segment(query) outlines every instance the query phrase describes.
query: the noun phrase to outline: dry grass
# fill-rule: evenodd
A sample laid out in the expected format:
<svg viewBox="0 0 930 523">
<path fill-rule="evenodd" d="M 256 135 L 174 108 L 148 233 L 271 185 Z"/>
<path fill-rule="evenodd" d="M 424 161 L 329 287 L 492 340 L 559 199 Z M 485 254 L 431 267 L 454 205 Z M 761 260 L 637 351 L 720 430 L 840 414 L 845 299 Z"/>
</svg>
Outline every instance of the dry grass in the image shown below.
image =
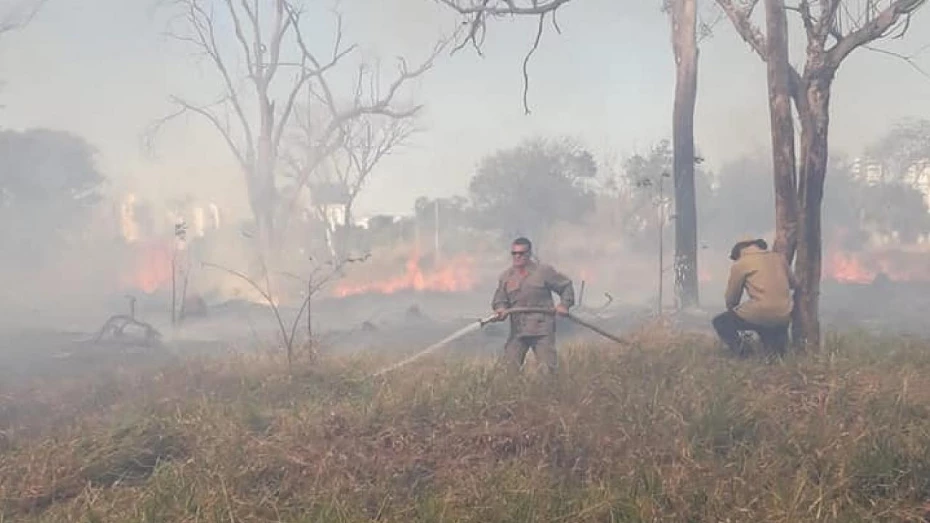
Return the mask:
<svg viewBox="0 0 930 523">
<path fill-rule="evenodd" d="M 266 357 L 195 361 L 157 369 L 109 371 L 96 380 L 7 387 L 0 403 L 0 507 L 3 521 L 305 521 L 310 522 L 391 521 L 531 521 L 600 522 L 923 521 L 930 494 L 930 346 L 907 340 L 871 340 L 861 336 L 831 339 L 824 355 L 794 357 L 778 364 L 726 359 L 705 338 L 654 334 L 638 336 L 636 347 L 620 352 L 608 347 L 572 347 L 565 351 L 562 373 L 554 380 L 533 376 L 507 377 L 486 363 L 429 361 L 381 380 L 365 378 L 374 361 L 322 361 L 291 380 L 282 376 L 283 363 Z"/>
</svg>

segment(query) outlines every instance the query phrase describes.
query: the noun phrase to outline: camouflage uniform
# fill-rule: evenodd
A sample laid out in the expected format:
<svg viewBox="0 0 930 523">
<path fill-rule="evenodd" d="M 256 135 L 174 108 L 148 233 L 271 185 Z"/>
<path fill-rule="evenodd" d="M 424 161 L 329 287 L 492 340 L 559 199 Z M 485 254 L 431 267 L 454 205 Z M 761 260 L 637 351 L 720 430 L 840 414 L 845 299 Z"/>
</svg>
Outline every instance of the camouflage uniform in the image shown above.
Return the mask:
<svg viewBox="0 0 930 523">
<path fill-rule="evenodd" d="M 574 306 L 574 291 L 572 281 L 549 265 L 530 263 L 523 270 L 511 268 L 503 272 L 492 300 L 492 306 L 494 310 L 518 307 L 529 307 L 554 309 L 553 292 L 559 294 L 561 303 L 568 308 Z M 504 357 L 510 367 L 515 370 L 523 365 L 527 351 L 532 348 L 539 359 L 550 373 L 556 370 L 558 363 L 555 341 L 555 318 L 553 314 L 539 313 L 510 313 L 511 332 L 504 350 Z"/>
</svg>

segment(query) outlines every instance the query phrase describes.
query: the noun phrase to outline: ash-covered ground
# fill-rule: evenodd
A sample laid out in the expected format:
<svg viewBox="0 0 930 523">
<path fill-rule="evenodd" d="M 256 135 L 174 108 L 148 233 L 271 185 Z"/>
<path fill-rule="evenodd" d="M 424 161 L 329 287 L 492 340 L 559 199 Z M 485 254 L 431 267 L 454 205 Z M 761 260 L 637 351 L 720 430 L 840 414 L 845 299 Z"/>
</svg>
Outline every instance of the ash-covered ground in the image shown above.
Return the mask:
<svg viewBox="0 0 930 523">
<path fill-rule="evenodd" d="M 266 350 L 282 347 L 276 318 L 267 305 L 242 300 L 208 304 L 207 316 L 190 318 L 178 327 L 172 327 L 166 301 L 154 298 L 136 300 L 135 317 L 160 331 L 162 346 L 145 347 L 138 332 L 128 328 L 125 340 L 95 339 L 104 322 L 113 315 L 129 313 L 129 302 L 121 296 L 94 307 L 59 307 L 54 314 L 37 307 L 5 307 L 0 324 L 0 380 L 24 376 L 53 377 L 94 372 L 102 366 L 152 364 L 183 356 Z M 394 352 L 398 360 L 432 344 L 463 327 L 489 314 L 490 291 L 482 288 L 481 292 L 457 293 L 403 291 L 391 294 L 370 294 L 341 298 L 320 297 L 312 302 L 313 332 L 317 349 L 325 353 Z M 823 322 L 827 329 L 863 329 L 875 333 L 930 337 L 930 325 L 923 312 L 930 309 L 930 284 L 895 282 L 880 278 L 868 286 L 825 282 L 821 300 Z M 655 308 L 649 303 L 626 303 L 619 294 L 610 301 L 592 292 L 574 313 L 608 331 L 620 335 L 653 317 Z M 509 329 L 506 323 L 492 324 L 453 342 L 443 349 L 449 353 L 493 354 L 501 350 Z M 719 311 L 720 290 L 712 287 L 703 290 L 705 308 L 672 316 L 678 328 L 708 332 L 710 317 Z M 596 338 L 600 336 L 562 318 L 557 325 L 561 344 Z M 279 312 L 288 332 L 298 310 L 285 306 Z M 306 315 L 296 324 L 297 344 L 306 339 Z"/>
</svg>

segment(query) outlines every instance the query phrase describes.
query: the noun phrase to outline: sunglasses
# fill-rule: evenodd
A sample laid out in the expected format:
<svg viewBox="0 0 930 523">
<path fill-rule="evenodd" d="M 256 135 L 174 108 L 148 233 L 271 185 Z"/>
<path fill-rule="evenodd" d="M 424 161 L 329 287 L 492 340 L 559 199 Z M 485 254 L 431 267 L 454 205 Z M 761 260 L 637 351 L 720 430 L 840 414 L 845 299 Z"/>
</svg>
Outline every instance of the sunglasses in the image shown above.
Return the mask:
<svg viewBox="0 0 930 523">
<path fill-rule="evenodd" d="M 511 255 L 514 256 L 525 256 L 529 254 L 529 251 L 524 251 L 511 251 Z"/>
</svg>

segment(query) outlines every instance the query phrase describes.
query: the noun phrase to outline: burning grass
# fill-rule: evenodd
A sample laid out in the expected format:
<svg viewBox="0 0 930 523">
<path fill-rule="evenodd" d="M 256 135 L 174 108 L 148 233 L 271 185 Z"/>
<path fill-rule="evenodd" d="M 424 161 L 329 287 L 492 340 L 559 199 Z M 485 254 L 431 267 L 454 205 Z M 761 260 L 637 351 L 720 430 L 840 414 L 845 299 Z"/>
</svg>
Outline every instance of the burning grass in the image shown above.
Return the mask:
<svg viewBox="0 0 930 523">
<path fill-rule="evenodd" d="M 425 363 L 376 381 L 364 376 L 378 366 L 366 359 L 324 361 L 289 380 L 281 375 L 282 363 L 268 357 L 189 362 L 138 373 L 119 371 L 89 382 L 45 384 L 38 395 L 33 388 L 3 390 L 0 504 L 5 520 L 30 521 L 561 521 L 922 521 L 930 494 L 930 346 L 907 340 L 867 340 L 861 336 L 832 338 L 824 355 L 796 357 L 775 365 L 723 358 L 705 338 L 666 335 L 640 337 L 632 349 L 583 346 L 567 349 L 561 375 L 553 380 L 530 375 L 510 379 L 484 362 Z"/>
</svg>

